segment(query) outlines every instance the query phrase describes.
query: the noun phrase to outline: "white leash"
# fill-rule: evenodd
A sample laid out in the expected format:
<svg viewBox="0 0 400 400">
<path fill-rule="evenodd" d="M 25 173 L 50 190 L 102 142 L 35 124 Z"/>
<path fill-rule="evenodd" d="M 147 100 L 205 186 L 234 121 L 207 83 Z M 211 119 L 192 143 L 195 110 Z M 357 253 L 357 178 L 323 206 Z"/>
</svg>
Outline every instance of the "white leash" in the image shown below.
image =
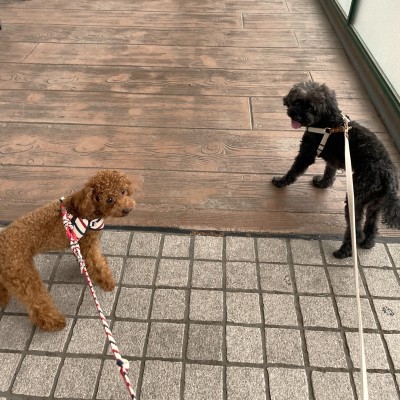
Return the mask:
<svg viewBox="0 0 400 400">
<path fill-rule="evenodd" d="M 358 271 L 357 247 L 356 240 L 355 214 L 354 201 L 353 181 L 352 176 L 353 175 L 352 168 L 349 145 L 348 134 L 349 127 L 348 126 L 348 121 L 346 117 L 344 117 L 345 123 L 345 129 L 344 133 L 345 141 L 345 160 L 346 180 L 347 188 L 348 208 L 349 212 L 351 233 L 352 251 L 355 279 L 356 298 L 357 304 L 360 351 L 361 369 L 361 400 L 369 400 L 366 366 L 364 341 L 362 317 Z"/>
</svg>

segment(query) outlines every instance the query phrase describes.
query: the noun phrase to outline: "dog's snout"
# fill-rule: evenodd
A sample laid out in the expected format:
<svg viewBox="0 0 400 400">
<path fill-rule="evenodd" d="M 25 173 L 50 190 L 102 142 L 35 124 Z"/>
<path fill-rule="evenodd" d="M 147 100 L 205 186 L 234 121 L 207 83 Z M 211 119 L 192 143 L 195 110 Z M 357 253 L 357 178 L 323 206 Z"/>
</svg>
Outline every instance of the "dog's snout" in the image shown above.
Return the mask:
<svg viewBox="0 0 400 400">
<path fill-rule="evenodd" d="M 122 210 L 122 214 L 125 216 L 129 214 L 131 212 L 132 208 L 125 208 Z"/>
</svg>

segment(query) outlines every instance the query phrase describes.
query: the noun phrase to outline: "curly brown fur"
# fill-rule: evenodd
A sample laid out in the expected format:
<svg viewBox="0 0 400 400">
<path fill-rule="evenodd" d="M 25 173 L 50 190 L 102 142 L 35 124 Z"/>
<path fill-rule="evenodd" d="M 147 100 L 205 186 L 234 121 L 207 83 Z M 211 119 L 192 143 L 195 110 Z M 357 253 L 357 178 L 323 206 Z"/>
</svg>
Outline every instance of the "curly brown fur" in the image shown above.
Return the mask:
<svg viewBox="0 0 400 400">
<path fill-rule="evenodd" d="M 375 243 L 379 215 L 383 214 L 383 222 L 390 227 L 400 229 L 400 201 L 397 197 L 398 183 L 396 169 L 383 145 L 371 131 L 354 121 L 350 121 L 349 141 L 352 163 L 355 204 L 357 243 L 361 248 L 372 248 Z M 324 85 L 311 81 L 295 84 L 283 100 L 294 128 L 304 127 L 331 128 L 343 126 L 343 118 L 336 99 L 335 92 Z M 272 181 L 276 187 L 283 187 L 292 184 L 316 159 L 318 146 L 322 138 L 322 134 L 307 132 L 303 135 L 298 154 L 288 172 L 282 177 L 274 177 Z M 344 151 L 345 147 L 343 133 L 331 134 L 320 156 L 326 161 L 326 167 L 323 175 L 313 177 L 313 185 L 319 188 L 326 188 L 333 185 L 337 169 L 345 169 Z M 348 257 L 352 255 L 348 207 L 346 197 L 345 206 L 346 230 L 341 248 L 334 252 L 334 257 L 341 258 Z M 361 223 L 365 213 L 365 222 L 362 229 Z"/>
<path fill-rule="evenodd" d="M 37 254 L 49 251 L 67 249 L 69 245 L 61 218 L 59 201 L 54 201 L 16 220 L 0 233 L 0 306 L 6 306 L 11 296 L 15 296 L 25 307 L 32 322 L 44 330 L 53 331 L 63 329 L 66 324 L 65 317 L 55 306 L 35 267 L 33 257 Z M 104 170 L 93 176 L 81 190 L 65 198 L 65 207 L 70 214 L 91 220 L 97 218 L 120 217 L 127 216 L 135 204 L 134 200 L 130 197 L 132 193 L 132 185 L 129 179 L 118 171 Z M 101 254 L 99 244 L 100 231 L 88 230 L 79 243 L 90 276 L 101 288 L 107 291 L 112 291 L 116 285 L 106 260 Z"/>
</svg>

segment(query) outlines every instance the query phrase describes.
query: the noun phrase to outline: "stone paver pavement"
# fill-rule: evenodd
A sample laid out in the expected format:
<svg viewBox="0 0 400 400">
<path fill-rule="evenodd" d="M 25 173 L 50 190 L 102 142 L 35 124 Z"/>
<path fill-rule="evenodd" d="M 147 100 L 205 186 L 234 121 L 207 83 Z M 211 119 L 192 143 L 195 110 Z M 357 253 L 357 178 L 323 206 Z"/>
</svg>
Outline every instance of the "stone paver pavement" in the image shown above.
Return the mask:
<svg viewBox="0 0 400 400">
<path fill-rule="evenodd" d="M 334 240 L 237 236 L 207 236 L 140 231 L 106 230 L 102 236 L 102 248 L 119 283 L 114 293 L 105 293 L 97 288 L 97 295 L 110 323 L 123 356 L 130 361 L 129 375 L 141 400 L 240 400 L 331 400 L 357 399 L 360 390 L 356 308 L 351 260 L 335 260 L 330 254 L 340 243 Z M 57 304 L 68 317 L 67 329 L 57 333 L 44 333 L 31 325 L 22 307 L 14 301 L 0 311 L 0 399 L 129 399 L 128 395 L 116 368 L 93 305 L 74 258 L 67 252 L 42 255 L 36 258 L 37 265 Z M 400 244 L 387 241 L 378 243 L 372 251 L 360 251 L 362 299 L 370 400 L 394 400 L 399 398 L 400 356 Z"/>
</svg>

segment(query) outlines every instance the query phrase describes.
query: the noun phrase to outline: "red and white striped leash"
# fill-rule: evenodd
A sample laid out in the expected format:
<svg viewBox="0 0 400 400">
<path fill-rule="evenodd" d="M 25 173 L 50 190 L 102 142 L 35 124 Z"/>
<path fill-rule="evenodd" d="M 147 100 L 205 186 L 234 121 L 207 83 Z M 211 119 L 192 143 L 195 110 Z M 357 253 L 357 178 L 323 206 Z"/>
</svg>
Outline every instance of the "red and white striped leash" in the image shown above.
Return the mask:
<svg viewBox="0 0 400 400">
<path fill-rule="evenodd" d="M 71 250 L 77 259 L 80 267 L 81 272 L 84 276 L 94 301 L 102 323 L 104 331 L 109 342 L 115 359 L 121 375 L 129 392 L 131 399 L 137 400 L 137 398 L 128 376 L 129 364 L 128 360 L 122 358 L 111 331 L 97 298 L 90 278 L 88 274 L 85 262 L 80 251 L 80 247 L 70 219 L 67 211 L 63 202 L 65 197 L 60 197 L 60 206 L 64 227 L 66 231 L 66 234 L 70 243 Z"/>
</svg>

